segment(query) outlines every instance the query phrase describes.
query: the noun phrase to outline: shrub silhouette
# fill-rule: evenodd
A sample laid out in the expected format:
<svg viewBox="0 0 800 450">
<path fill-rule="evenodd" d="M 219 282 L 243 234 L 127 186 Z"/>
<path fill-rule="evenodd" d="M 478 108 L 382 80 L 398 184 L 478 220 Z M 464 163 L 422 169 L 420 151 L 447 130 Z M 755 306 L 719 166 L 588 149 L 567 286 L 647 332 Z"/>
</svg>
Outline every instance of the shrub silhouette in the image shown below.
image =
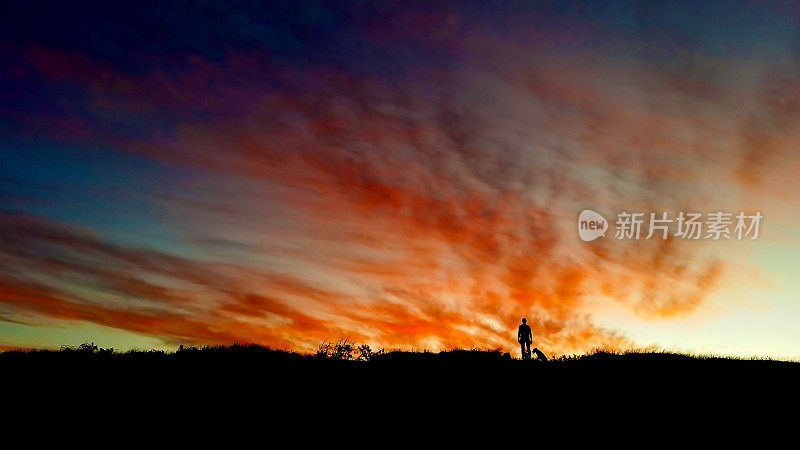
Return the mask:
<svg viewBox="0 0 800 450">
<path fill-rule="evenodd" d="M 370 361 L 376 358 L 380 357 L 384 354 L 384 350 L 382 349 L 376 352 L 375 352 L 366 344 L 365 344 L 358 347 L 357 352 L 358 350 L 358 356 L 356 359 L 360 361 Z"/>
<path fill-rule="evenodd" d="M 84 342 L 79 346 L 77 350 L 80 352 L 88 353 L 92 353 L 98 350 L 98 346 L 93 343 L 95 342 L 87 343 L 89 342 Z"/>
<path fill-rule="evenodd" d="M 359 360 L 364 361 L 368 361 L 372 356 L 372 352 L 368 345 L 357 346 L 355 342 L 348 339 L 340 339 L 334 343 L 325 341 L 320 344 L 314 356 L 318 359 L 323 359 L 343 361 Z M 358 356 L 353 356 L 356 352 Z"/>
</svg>

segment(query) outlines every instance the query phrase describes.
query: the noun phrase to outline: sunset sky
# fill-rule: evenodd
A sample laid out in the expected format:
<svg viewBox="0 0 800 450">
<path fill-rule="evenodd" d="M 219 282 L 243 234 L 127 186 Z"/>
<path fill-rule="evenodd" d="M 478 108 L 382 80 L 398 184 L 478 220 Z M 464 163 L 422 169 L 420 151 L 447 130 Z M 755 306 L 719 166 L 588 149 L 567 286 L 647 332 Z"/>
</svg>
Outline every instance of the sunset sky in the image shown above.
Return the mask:
<svg viewBox="0 0 800 450">
<path fill-rule="evenodd" d="M 24 2 L 0 5 L 0 348 L 55 348 L 87 341 L 120 349 L 251 342 L 300 351 L 313 351 L 321 341 L 344 337 L 379 348 L 496 348 L 517 353 L 516 328 L 523 316 L 532 324 L 535 345 L 549 354 L 581 353 L 597 347 L 652 347 L 691 352 L 800 359 L 800 7 L 787 2 L 582 2 L 446 1 L 282 2 Z M 758 240 L 614 239 L 614 223 L 619 212 L 762 213 Z M 612 229 L 603 237 L 586 243 L 577 236 L 577 215 L 586 208 L 604 215 Z"/>
</svg>

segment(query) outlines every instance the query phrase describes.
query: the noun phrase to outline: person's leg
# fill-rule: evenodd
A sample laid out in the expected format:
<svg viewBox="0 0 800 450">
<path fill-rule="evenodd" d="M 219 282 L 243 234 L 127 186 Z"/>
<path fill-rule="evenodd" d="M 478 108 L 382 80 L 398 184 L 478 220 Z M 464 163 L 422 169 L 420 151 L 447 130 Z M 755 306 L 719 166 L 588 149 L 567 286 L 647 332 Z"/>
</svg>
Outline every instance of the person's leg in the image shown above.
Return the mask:
<svg viewBox="0 0 800 450">
<path fill-rule="evenodd" d="M 526 342 L 526 351 L 527 359 L 531 359 L 531 342 Z"/>
<path fill-rule="evenodd" d="M 526 343 L 523 341 L 520 342 L 521 348 L 521 358 L 524 359 L 526 358 L 525 345 Z"/>
</svg>

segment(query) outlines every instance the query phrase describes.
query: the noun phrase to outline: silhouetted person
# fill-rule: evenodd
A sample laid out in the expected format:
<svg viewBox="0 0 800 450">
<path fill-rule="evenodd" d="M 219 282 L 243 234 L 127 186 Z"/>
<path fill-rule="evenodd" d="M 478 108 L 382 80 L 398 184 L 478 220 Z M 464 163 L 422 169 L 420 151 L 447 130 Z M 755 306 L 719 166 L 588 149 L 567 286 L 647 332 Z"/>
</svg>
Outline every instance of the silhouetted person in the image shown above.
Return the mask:
<svg viewBox="0 0 800 450">
<path fill-rule="evenodd" d="M 530 327 L 525 323 L 527 322 L 524 317 L 521 324 L 518 329 L 518 341 L 521 346 L 521 351 L 522 359 L 530 359 L 531 355 L 532 332 Z"/>
</svg>

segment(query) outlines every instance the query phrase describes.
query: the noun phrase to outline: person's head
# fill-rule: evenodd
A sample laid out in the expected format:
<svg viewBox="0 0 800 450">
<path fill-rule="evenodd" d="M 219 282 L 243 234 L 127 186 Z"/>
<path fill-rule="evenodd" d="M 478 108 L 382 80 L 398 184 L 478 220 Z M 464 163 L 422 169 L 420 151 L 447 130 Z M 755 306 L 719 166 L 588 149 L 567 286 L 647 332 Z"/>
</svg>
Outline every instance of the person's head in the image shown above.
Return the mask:
<svg viewBox="0 0 800 450">
<path fill-rule="evenodd" d="M 522 318 L 522 323 L 525 324 L 526 324 L 527 321 L 526 318 Z"/>
</svg>

